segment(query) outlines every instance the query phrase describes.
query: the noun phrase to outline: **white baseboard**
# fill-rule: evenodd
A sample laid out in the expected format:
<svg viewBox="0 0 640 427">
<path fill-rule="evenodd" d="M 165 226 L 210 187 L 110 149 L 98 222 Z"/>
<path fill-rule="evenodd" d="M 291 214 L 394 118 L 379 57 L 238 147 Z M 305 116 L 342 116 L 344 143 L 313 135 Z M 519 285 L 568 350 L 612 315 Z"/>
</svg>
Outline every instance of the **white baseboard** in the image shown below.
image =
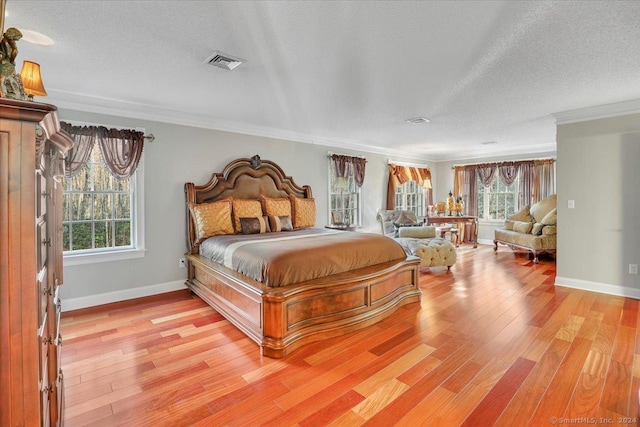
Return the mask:
<svg viewBox="0 0 640 427">
<path fill-rule="evenodd" d="M 478 244 L 489 245 L 493 245 L 493 240 L 489 239 L 478 239 Z"/>
<path fill-rule="evenodd" d="M 76 298 L 62 299 L 62 310 L 63 312 L 101 305 L 116 302 L 148 296 L 155 295 L 178 290 L 186 289 L 183 279 L 176 281 L 122 290 Z"/>
<path fill-rule="evenodd" d="M 637 289 L 623 286 L 589 281 L 556 276 L 555 285 L 557 286 L 590 291 L 631 298 L 640 299 L 640 289 Z"/>
</svg>

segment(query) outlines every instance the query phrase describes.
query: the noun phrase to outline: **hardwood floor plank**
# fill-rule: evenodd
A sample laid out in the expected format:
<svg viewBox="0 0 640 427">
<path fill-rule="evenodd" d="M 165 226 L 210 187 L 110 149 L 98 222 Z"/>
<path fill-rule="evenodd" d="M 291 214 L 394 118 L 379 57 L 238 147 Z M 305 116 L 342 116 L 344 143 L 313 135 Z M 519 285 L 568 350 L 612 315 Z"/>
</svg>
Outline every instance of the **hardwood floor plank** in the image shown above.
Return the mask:
<svg viewBox="0 0 640 427">
<path fill-rule="evenodd" d="M 469 425 L 480 426 L 549 425 L 551 413 L 559 418 L 604 417 L 618 422 L 617 417 L 638 417 L 640 376 L 639 304 L 636 300 L 553 286 L 556 272 L 554 260 L 543 257 L 534 265 L 526 254 L 503 250 L 495 254 L 489 246 L 461 246 L 453 269 L 424 269 L 420 272 L 422 296 L 421 303 L 403 307 L 384 321 L 359 331 L 303 346 L 281 361 L 262 357 L 256 344 L 197 297 L 181 291 L 62 314 L 62 363 L 65 376 L 65 426 L 210 426 L 214 425 L 317 426 L 394 426 Z"/>
<path fill-rule="evenodd" d="M 422 344 L 417 347 L 398 359 L 379 370 L 377 373 L 369 377 L 364 381 L 355 387 L 354 390 L 363 396 L 367 397 L 374 393 L 381 385 L 386 383 L 400 375 L 433 352 L 435 348 Z"/>
<path fill-rule="evenodd" d="M 515 424 L 520 425 L 525 425 L 538 406 L 540 401 L 544 398 L 545 393 L 565 355 L 569 349 L 570 345 L 567 341 L 555 339 L 549 346 L 540 360 L 532 370 L 494 425 L 507 427 Z"/>
<path fill-rule="evenodd" d="M 468 417 L 467 417 L 462 425 L 467 426 L 492 425 L 498 418 L 511 399 L 535 366 L 535 362 L 522 358 L 518 358 L 513 365 L 512 364 L 504 375 L 489 392 Z"/>
<path fill-rule="evenodd" d="M 631 397 L 632 371 L 632 366 L 613 360 L 611 360 L 605 383 L 605 387 L 608 392 L 603 394 L 600 405 L 603 408 L 619 414 L 628 414 L 629 405 L 629 401 Z"/>
<path fill-rule="evenodd" d="M 352 376 L 357 379 L 359 384 L 362 380 L 359 373 L 363 367 L 376 364 L 377 358 L 371 359 L 372 354 L 363 353 L 354 358 L 343 360 L 343 363 L 328 371 L 318 375 L 312 380 L 294 389 L 288 391 L 278 396 L 274 396 L 273 400 L 285 411 L 299 404 L 303 401 L 318 393 L 316 391 L 329 387 L 347 377 Z"/>
<path fill-rule="evenodd" d="M 482 371 L 459 393 L 446 405 L 441 410 L 435 422 L 436 425 L 462 425 L 464 421 L 473 411 L 497 383 L 509 368 L 509 363 L 496 358 L 486 365 Z"/>
<path fill-rule="evenodd" d="M 604 377 L 595 376 L 587 373 L 582 373 L 579 378 L 567 410 L 563 417 L 570 419 L 588 419 L 598 412 L 598 406 L 604 385 Z"/>
<path fill-rule="evenodd" d="M 431 393 L 418 403 L 411 409 L 397 422 L 396 427 L 403 427 L 428 426 L 433 425 L 439 413 L 435 408 L 441 408 L 454 399 L 457 394 L 442 387 L 438 387 Z"/>
<path fill-rule="evenodd" d="M 368 420 L 380 411 L 391 402 L 395 400 L 407 390 L 409 386 L 395 379 L 392 379 L 378 388 L 361 402 L 352 408 L 352 411 L 363 419 Z"/>
<path fill-rule="evenodd" d="M 620 326 L 618 329 L 613 348 L 612 359 L 621 363 L 628 365 L 633 365 L 636 334 L 635 329 L 627 326 Z"/>
<path fill-rule="evenodd" d="M 335 400 L 330 404 L 304 418 L 298 424 L 302 427 L 320 427 L 328 424 L 334 420 L 339 416 L 362 401 L 365 397 L 353 391 L 349 391 Z"/>
<path fill-rule="evenodd" d="M 592 341 L 576 338 L 573 342 L 549 385 L 547 390 L 529 423 L 531 425 L 537 426 L 547 422 L 553 417 L 559 417 L 564 414 L 568 405 L 572 392 L 579 377 L 583 366 L 592 344 Z"/>
</svg>

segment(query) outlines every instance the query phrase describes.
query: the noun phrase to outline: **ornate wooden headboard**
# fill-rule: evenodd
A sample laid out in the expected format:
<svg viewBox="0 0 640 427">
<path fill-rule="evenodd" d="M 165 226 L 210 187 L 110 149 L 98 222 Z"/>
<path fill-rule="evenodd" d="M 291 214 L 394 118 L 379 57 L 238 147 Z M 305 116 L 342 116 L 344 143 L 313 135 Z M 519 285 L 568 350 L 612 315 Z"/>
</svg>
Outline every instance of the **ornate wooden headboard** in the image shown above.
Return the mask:
<svg viewBox="0 0 640 427">
<path fill-rule="evenodd" d="M 250 199 L 258 199 L 262 196 L 275 198 L 293 196 L 303 198 L 312 198 L 312 191 L 309 185 L 300 186 L 296 184 L 290 176 L 286 176 L 284 172 L 276 163 L 266 160 L 262 160 L 256 155 L 251 158 L 240 158 L 229 163 L 221 173 L 214 173 L 208 183 L 200 186 L 187 182 L 184 187 L 187 203 L 205 203 L 227 198 Z M 187 248 L 192 253 L 197 253 L 198 247 L 196 240 L 194 225 L 190 212 L 187 205 Z"/>
</svg>

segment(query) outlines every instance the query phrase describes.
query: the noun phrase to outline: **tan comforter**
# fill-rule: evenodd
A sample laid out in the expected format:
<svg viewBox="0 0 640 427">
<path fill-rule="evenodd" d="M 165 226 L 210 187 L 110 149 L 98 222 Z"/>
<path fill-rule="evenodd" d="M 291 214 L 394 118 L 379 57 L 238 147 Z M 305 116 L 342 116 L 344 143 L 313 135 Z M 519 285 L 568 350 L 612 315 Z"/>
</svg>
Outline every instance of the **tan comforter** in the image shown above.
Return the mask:
<svg viewBox="0 0 640 427">
<path fill-rule="evenodd" d="M 327 230 L 315 228 L 286 232 L 246 235 L 232 235 L 214 236 L 204 241 L 200 247 L 200 254 L 221 264 L 271 287 L 283 286 L 386 262 L 406 259 L 406 254 L 402 247 L 390 238 L 375 234 Z"/>
</svg>

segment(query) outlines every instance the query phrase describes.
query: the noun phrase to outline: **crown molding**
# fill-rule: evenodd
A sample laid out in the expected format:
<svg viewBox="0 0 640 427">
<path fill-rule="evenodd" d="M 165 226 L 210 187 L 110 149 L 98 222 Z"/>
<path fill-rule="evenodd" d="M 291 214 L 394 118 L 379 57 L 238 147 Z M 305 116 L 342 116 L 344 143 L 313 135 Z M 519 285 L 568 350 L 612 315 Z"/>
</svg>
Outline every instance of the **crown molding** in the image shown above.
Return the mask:
<svg viewBox="0 0 640 427">
<path fill-rule="evenodd" d="M 98 114 L 136 119 L 250 135 L 254 136 L 285 140 L 381 155 L 397 158 L 410 159 L 419 163 L 426 162 L 433 162 L 452 161 L 466 159 L 476 159 L 512 155 L 531 154 L 556 150 L 556 143 L 552 143 L 508 148 L 500 150 L 493 146 L 491 151 L 475 150 L 458 151 L 454 157 L 434 155 L 421 155 L 417 153 L 410 155 L 403 151 L 369 145 L 361 141 L 338 138 L 327 138 L 315 135 L 262 126 L 241 122 L 220 120 L 206 115 L 188 113 L 159 107 L 107 98 L 90 96 L 57 90 L 49 90 L 49 97 L 48 101 L 60 108 Z"/>
<path fill-rule="evenodd" d="M 573 123 L 591 120 L 620 116 L 640 113 L 640 99 L 638 99 L 596 106 L 580 109 L 564 111 L 552 114 L 556 121 L 557 126 L 558 125 Z"/>
<path fill-rule="evenodd" d="M 500 150 L 494 147 L 491 152 L 485 151 L 473 150 L 461 151 L 457 152 L 455 156 L 451 157 L 447 157 L 437 158 L 436 162 L 450 161 L 471 160 L 475 159 L 492 158 L 515 155 L 527 155 L 556 152 L 557 148 L 556 142 L 551 143 L 539 144 L 507 148 Z"/>
<path fill-rule="evenodd" d="M 141 104 L 100 97 L 94 97 L 56 90 L 49 90 L 49 101 L 58 107 L 78 111 L 166 123 L 249 135 L 333 147 L 389 156 L 397 156 L 424 161 L 435 161 L 430 158 L 418 155 L 407 155 L 406 152 L 364 144 L 360 141 L 337 138 L 327 138 L 309 134 L 239 122 L 219 120 L 208 116 L 177 111 Z"/>
</svg>

